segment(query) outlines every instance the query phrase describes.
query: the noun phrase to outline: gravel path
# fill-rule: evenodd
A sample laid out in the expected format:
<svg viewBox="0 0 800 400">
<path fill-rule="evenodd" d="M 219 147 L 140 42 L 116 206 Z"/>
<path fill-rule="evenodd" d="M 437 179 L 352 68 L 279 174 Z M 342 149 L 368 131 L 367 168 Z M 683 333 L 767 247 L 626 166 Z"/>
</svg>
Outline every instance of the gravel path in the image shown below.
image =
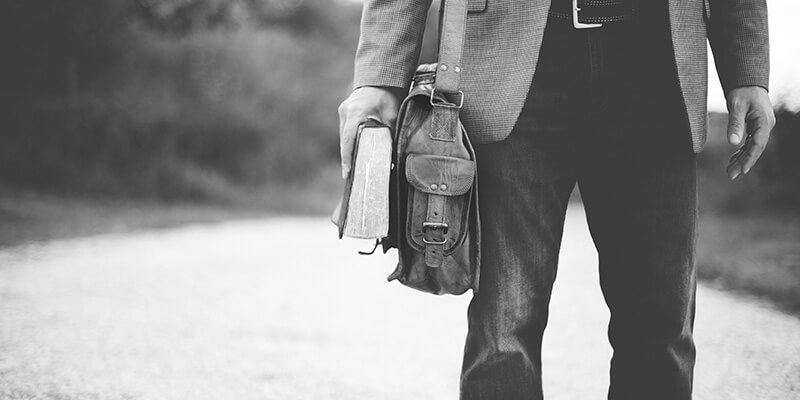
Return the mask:
<svg viewBox="0 0 800 400">
<path fill-rule="evenodd" d="M 468 297 L 432 297 L 384 280 L 393 268 L 393 255 L 365 257 L 354 254 L 368 244 L 336 240 L 333 226 L 321 219 L 273 219 L 61 241 L 0 250 L 0 399 L 154 399 L 197 400 L 456 399 Z M 695 390 L 697 399 L 800 400 L 800 321 L 761 304 L 701 286 L 696 331 L 699 351 Z M 578 206 L 569 211 L 561 262 L 544 349 L 545 391 L 549 400 L 605 399 L 610 349 L 605 339 L 606 310 L 597 285 L 596 256 Z"/>
</svg>

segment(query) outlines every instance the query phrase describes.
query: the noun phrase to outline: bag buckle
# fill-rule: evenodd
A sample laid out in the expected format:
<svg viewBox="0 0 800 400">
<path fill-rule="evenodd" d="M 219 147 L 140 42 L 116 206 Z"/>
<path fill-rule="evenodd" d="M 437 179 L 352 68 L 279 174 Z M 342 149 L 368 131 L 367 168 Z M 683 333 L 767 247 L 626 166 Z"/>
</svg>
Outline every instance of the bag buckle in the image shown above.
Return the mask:
<svg viewBox="0 0 800 400">
<path fill-rule="evenodd" d="M 583 23 L 579 22 L 579 13 L 581 9 L 578 5 L 578 0 L 572 0 L 572 14 L 573 26 L 577 29 L 585 29 L 602 27 L 602 24 L 596 23 Z"/>
<path fill-rule="evenodd" d="M 463 108 L 464 100 L 464 92 L 460 90 L 458 92 L 460 96 L 460 100 L 458 105 L 452 103 L 438 102 L 434 102 L 435 87 L 431 89 L 430 100 L 430 104 L 435 107 L 441 107 L 459 109 Z"/>
<path fill-rule="evenodd" d="M 423 242 L 428 245 L 443 245 L 447 242 L 447 238 L 443 235 L 446 235 L 448 231 L 448 224 L 439 222 L 423 222 L 422 231 L 423 229 Z M 431 239 L 431 240 L 428 239 L 426 233 L 431 230 L 433 231 L 437 231 L 441 230 L 441 240 L 439 241 Z"/>
</svg>

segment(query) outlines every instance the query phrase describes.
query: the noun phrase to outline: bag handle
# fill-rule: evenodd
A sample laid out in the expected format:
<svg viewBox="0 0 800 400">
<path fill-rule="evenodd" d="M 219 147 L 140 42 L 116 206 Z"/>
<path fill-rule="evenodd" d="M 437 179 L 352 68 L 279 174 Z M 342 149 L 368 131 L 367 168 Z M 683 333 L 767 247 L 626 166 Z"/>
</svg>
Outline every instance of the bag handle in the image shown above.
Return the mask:
<svg viewBox="0 0 800 400">
<path fill-rule="evenodd" d="M 461 60 L 464 43 L 467 12 L 467 0 L 443 0 L 443 14 L 441 27 L 437 69 L 434 87 L 436 91 L 451 94 L 459 93 L 461 97 L 460 101 L 463 105 L 463 92 L 458 91 L 462 71 Z"/>
</svg>

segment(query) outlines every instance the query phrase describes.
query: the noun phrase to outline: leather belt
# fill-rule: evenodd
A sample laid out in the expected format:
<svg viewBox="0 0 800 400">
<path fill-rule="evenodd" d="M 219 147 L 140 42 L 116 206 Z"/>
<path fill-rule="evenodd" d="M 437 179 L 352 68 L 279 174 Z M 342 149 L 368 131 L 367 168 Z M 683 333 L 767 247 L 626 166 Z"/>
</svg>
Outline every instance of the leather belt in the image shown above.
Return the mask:
<svg viewBox="0 0 800 400">
<path fill-rule="evenodd" d="M 571 7 L 567 0 L 557 0 L 552 3 L 551 8 L 548 15 L 558 19 L 571 20 L 575 29 L 597 28 L 606 23 L 611 23 L 629 20 L 633 19 L 637 13 L 636 1 L 632 0 L 571 0 Z"/>
</svg>

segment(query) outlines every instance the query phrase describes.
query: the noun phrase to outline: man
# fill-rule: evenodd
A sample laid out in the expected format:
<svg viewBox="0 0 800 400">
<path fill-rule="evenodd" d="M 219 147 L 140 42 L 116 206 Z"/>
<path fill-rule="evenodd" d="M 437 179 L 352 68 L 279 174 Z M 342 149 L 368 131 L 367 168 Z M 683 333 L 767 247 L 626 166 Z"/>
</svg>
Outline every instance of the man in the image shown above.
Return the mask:
<svg viewBox="0 0 800 400">
<path fill-rule="evenodd" d="M 468 307 L 469 326 L 461 378 L 461 399 L 541 399 L 541 348 L 568 198 L 576 182 L 580 189 L 591 233 L 599 254 L 600 284 L 611 315 L 608 333 L 613 350 L 609 399 L 691 399 L 695 351 L 692 337 L 696 277 L 694 261 L 696 210 L 695 156 L 705 144 L 707 75 L 706 37 L 710 41 L 729 110 L 728 140 L 741 148 L 732 156 L 727 171 L 731 180 L 750 171 L 766 145 L 775 118 L 768 96 L 768 40 L 766 0 L 579 0 L 469 0 L 462 77 L 465 105 L 460 115 L 477 149 L 483 256 L 480 289 Z M 355 91 L 340 105 L 342 169 L 347 175 L 356 124 L 372 116 L 392 125 L 417 63 L 429 0 L 365 0 L 355 71 Z"/>
</svg>

